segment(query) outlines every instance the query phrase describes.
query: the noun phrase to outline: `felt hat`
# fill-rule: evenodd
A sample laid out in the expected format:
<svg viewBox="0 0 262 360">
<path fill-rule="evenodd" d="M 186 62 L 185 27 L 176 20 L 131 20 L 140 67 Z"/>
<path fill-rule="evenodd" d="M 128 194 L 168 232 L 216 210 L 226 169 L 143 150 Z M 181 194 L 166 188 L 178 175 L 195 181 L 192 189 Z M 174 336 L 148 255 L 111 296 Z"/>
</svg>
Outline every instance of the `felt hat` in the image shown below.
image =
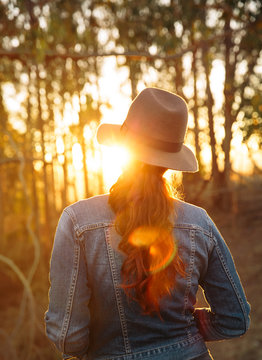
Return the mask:
<svg viewBox="0 0 262 360">
<path fill-rule="evenodd" d="M 101 124 L 97 131 L 97 139 L 100 144 L 109 145 L 123 144 L 129 148 L 136 159 L 148 164 L 186 172 L 194 172 L 198 171 L 198 164 L 195 156 L 191 150 L 184 144 L 184 139 L 187 127 L 188 117 L 188 109 L 185 101 L 179 96 L 170 92 L 157 88 L 147 88 L 140 92 L 133 101 L 129 109 L 126 119 L 122 125 L 110 124 Z"/>
</svg>

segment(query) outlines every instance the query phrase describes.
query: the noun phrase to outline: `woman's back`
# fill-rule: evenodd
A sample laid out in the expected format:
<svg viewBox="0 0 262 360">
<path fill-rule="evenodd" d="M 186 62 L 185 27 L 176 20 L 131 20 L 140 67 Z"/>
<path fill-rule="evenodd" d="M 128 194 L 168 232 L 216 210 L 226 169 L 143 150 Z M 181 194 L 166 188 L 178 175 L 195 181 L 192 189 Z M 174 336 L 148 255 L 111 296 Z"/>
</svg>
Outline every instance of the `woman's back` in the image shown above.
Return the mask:
<svg viewBox="0 0 262 360">
<path fill-rule="evenodd" d="M 203 209 L 174 199 L 175 214 L 173 231 L 176 239 L 179 239 L 179 251 L 186 268 L 186 276 L 177 276 L 176 285 L 169 296 L 160 301 L 160 317 L 156 314 L 152 316 L 144 315 L 138 303 L 126 297 L 121 285 L 121 269 L 125 255 L 117 249 L 121 238 L 114 228 L 114 214 L 108 204 L 108 194 L 81 201 L 66 208 L 59 223 L 63 231 L 57 230 L 61 239 L 55 239 L 63 248 L 55 247 L 58 253 L 64 252 L 63 260 L 70 271 L 72 264 L 72 271 L 69 292 L 67 283 L 55 294 L 50 293 L 50 297 L 56 297 L 58 304 L 64 299 L 67 312 L 58 316 L 65 333 L 50 334 L 54 343 L 64 343 L 63 352 L 72 354 L 78 347 L 83 348 L 83 343 L 88 349 L 88 359 L 113 358 L 118 357 L 123 359 L 129 354 L 131 359 L 142 356 L 158 354 L 158 358 L 168 358 L 166 354 L 181 359 L 191 359 L 197 354 L 206 352 L 203 336 L 213 340 L 237 336 L 245 332 L 248 320 L 248 310 L 238 277 L 232 276 L 228 284 L 228 273 L 234 273 L 233 263 L 223 241 L 211 220 Z M 211 319 L 207 310 L 199 310 L 201 316 L 194 317 L 194 306 L 199 282 L 204 289 L 208 280 L 207 294 L 209 301 L 217 303 L 216 310 L 219 314 L 214 325 L 208 324 Z M 217 278 L 211 284 L 209 265 L 211 257 L 215 262 Z M 59 273 L 61 265 L 57 259 L 51 263 L 51 275 Z M 53 321 L 52 308 L 47 315 L 47 332 L 49 322 Z M 201 318 L 203 330 L 202 335 L 199 331 L 199 318 Z M 216 288 L 224 284 L 223 291 L 216 292 Z M 231 305 L 225 300 L 229 295 Z M 74 244 L 70 239 L 73 234 Z M 232 319 L 236 327 L 232 327 Z M 74 252 L 74 258 L 70 255 Z"/>
</svg>

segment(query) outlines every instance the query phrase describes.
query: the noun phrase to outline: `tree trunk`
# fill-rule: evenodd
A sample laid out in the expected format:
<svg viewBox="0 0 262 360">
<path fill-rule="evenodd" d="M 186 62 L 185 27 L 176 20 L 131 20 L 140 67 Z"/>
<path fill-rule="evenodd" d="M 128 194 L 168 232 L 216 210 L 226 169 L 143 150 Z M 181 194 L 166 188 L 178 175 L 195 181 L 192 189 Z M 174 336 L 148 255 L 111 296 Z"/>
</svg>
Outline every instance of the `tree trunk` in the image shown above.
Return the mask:
<svg viewBox="0 0 262 360">
<path fill-rule="evenodd" d="M 33 220 L 35 225 L 35 229 L 38 240 L 40 236 L 39 214 L 39 210 L 37 194 L 37 190 L 36 186 L 37 182 L 35 174 L 34 163 L 34 159 L 33 161 L 34 155 L 33 145 L 32 132 L 32 126 L 31 109 L 30 96 L 31 98 L 30 85 L 30 80 L 29 82 L 28 90 L 27 109 L 27 130 L 26 135 L 27 139 L 29 156 L 32 157 L 32 161 L 30 161 L 30 169 L 29 171 L 31 175 L 31 188 L 32 196 L 33 216 Z M 30 68 L 28 68 L 28 74 L 29 80 L 31 73 Z"/>
<path fill-rule="evenodd" d="M 4 183 L 3 179 L 4 169 L 4 165 L 2 164 L 0 164 L 1 169 L 0 170 L 0 236 L 2 244 L 4 243 L 5 234 L 4 231 L 4 220 L 5 216 L 4 205 L 5 198 L 4 200 L 4 193 L 3 189 Z M 0 148 L 0 158 L 2 158 L 2 153 Z"/>
<path fill-rule="evenodd" d="M 137 81 L 136 64 L 131 60 L 127 60 L 127 64 L 129 68 L 129 77 L 131 84 L 131 93 L 132 101 L 137 95 Z"/>
<path fill-rule="evenodd" d="M 224 41 L 225 47 L 225 74 L 224 95 L 225 101 L 224 106 L 225 126 L 224 124 L 225 130 L 225 137 L 223 141 L 223 148 L 225 156 L 224 164 L 223 177 L 224 186 L 228 187 L 230 179 L 231 162 L 230 161 L 230 148 L 232 136 L 232 122 L 231 107 L 233 99 L 232 93 L 233 83 L 232 71 L 233 71 L 232 67 L 230 63 L 230 53 L 232 46 L 231 34 L 230 29 L 230 19 L 228 15 L 225 20 L 225 43 Z"/>
<path fill-rule="evenodd" d="M 49 197 L 49 201 L 52 206 L 52 217 L 55 222 L 56 222 L 57 216 L 56 193 L 55 184 L 55 175 L 54 168 L 55 164 L 54 160 L 54 156 L 56 153 L 56 145 L 54 141 L 51 148 L 52 154 L 52 160 L 50 164 L 48 164 L 48 165 L 50 172 L 50 176 Z M 54 135 L 53 136 L 55 140 L 55 121 L 54 117 L 53 104 L 49 96 L 48 95 L 50 90 L 51 93 L 51 89 L 49 90 L 48 86 L 51 88 L 49 84 L 47 82 L 46 89 L 46 102 L 48 110 L 49 116 L 49 127 L 50 135 Z M 53 222 L 52 227 L 56 225 Z M 48 65 L 46 62 L 46 67 L 48 67 Z"/>
<path fill-rule="evenodd" d="M 184 97 L 185 97 L 183 91 L 184 82 L 183 79 L 183 73 L 182 58 L 177 58 L 179 59 L 176 59 L 174 64 L 175 68 L 175 85 L 176 93 L 181 96 Z"/>
<path fill-rule="evenodd" d="M 224 30 L 225 36 L 224 44 L 225 46 L 225 73 L 224 96 L 224 112 L 225 122 L 224 126 L 225 132 L 225 136 L 223 141 L 224 161 L 224 169 L 222 173 L 221 182 L 222 187 L 223 191 L 223 207 L 227 209 L 231 207 L 231 197 L 229 188 L 230 184 L 231 162 L 230 158 L 230 154 L 232 135 L 232 126 L 233 122 L 232 113 L 232 105 L 234 97 L 233 95 L 234 93 L 234 76 L 235 70 L 231 63 L 230 55 L 233 46 L 231 37 L 232 33 L 230 27 L 230 15 L 226 13 Z"/>
<path fill-rule="evenodd" d="M 194 89 L 194 97 L 193 95 L 194 103 L 193 109 L 194 125 L 194 135 L 195 145 L 196 157 L 198 161 L 200 170 L 201 170 L 202 166 L 201 163 L 200 152 L 201 150 L 199 140 L 199 134 L 198 115 L 198 103 L 197 84 L 197 75 L 196 56 L 196 48 L 193 52 L 192 69 L 193 73 Z"/>
<path fill-rule="evenodd" d="M 210 84 L 210 65 L 209 65 L 206 51 L 204 50 L 202 56 L 203 63 L 205 71 L 206 84 L 207 102 L 208 119 L 209 131 L 210 138 L 211 154 L 211 160 L 212 158 L 211 167 L 211 176 L 213 177 L 215 185 L 216 184 L 218 184 L 219 180 L 218 181 L 219 177 L 220 173 L 219 173 L 217 157 L 216 150 L 216 141 L 214 129 L 213 107 L 214 103 L 213 95 L 212 94 Z"/>
<path fill-rule="evenodd" d="M 5 201 L 4 182 L 4 178 L 3 174 L 5 174 L 4 168 L 4 164 L 0 164 L 0 216 L 0 237 L 3 243 L 5 235 L 4 232 L 4 224 L 5 212 L 4 205 Z M 0 115 L 1 113 L 0 122 L 0 130 L 3 134 L 6 127 L 7 119 L 7 114 L 6 114 L 3 102 L 2 92 L 1 81 L 0 84 Z M 0 159 L 3 159 L 4 155 L 4 144 L 2 143 L 2 139 L 0 139 Z"/>
<path fill-rule="evenodd" d="M 44 210 L 45 224 L 46 234 L 49 235 L 50 233 L 50 215 L 49 211 L 50 211 L 49 207 L 48 190 L 47 165 L 45 159 L 46 152 L 45 145 L 45 132 L 43 119 L 42 114 L 41 98 L 40 91 L 41 90 L 40 86 L 40 82 L 39 69 L 37 64 L 36 67 L 36 72 L 37 88 L 38 110 L 38 117 L 39 129 L 41 133 L 41 145 L 42 151 L 43 171 L 44 193 Z"/>
</svg>

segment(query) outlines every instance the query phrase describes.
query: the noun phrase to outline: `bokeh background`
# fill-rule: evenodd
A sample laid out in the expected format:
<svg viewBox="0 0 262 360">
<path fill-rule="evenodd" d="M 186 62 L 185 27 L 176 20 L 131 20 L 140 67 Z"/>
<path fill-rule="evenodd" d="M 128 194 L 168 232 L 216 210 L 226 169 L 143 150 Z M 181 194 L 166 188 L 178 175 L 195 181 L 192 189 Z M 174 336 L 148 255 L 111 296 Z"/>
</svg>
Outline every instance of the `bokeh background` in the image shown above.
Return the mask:
<svg viewBox="0 0 262 360">
<path fill-rule="evenodd" d="M 190 112 L 187 141 L 198 158 L 200 169 L 199 174 L 175 174 L 176 182 L 183 191 L 186 200 L 206 208 L 217 224 L 231 249 L 249 300 L 252 306 L 252 322 L 250 330 L 243 338 L 209 345 L 215 359 L 232 360 L 262 360 L 262 244 L 261 240 L 262 226 L 262 10 L 261 0 L 73 0 L 0 0 L 0 320 L 0 360 L 60 359 L 59 355 L 45 337 L 43 319 L 48 303 L 48 281 L 49 261 L 56 224 L 64 207 L 77 200 L 108 191 L 121 172 L 121 167 L 129 157 L 125 149 L 118 148 L 106 149 L 96 143 L 95 134 L 100 122 L 123 123 L 132 99 L 146 86 L 157 86 L 177 93 L 187 100 Z"/>
</svg>

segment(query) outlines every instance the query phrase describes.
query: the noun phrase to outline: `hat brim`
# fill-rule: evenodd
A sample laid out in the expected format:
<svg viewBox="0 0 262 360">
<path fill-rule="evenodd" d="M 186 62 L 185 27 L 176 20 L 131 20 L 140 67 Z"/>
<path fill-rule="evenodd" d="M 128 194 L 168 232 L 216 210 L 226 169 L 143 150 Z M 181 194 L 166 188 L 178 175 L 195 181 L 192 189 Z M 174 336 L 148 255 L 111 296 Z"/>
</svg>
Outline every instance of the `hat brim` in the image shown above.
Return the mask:
<svg viewBox="0 0 262 360">
<path fill-rule="evenodd" d="M 188 172 L 198 172 L 198 163 L 196 158 L 194 154 L 187 146 L 183 144 L 181 150 L 178 152 L 166 152 L 143 144 L 136 141 L 136 138 L 132 136 L 128 133 L 123 136 L 120 130 L 122 125 L 110 124 L 102 124 L 98 127 L 97 134 L 97 139 L 100 144 L 109 146 L 116 145 L 122 145 L 126 146 L 131 149 L 132 153 L 136 159 L 149 164 L 179 171 Z"/>
</svg>

